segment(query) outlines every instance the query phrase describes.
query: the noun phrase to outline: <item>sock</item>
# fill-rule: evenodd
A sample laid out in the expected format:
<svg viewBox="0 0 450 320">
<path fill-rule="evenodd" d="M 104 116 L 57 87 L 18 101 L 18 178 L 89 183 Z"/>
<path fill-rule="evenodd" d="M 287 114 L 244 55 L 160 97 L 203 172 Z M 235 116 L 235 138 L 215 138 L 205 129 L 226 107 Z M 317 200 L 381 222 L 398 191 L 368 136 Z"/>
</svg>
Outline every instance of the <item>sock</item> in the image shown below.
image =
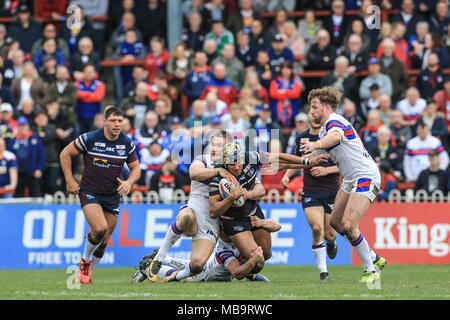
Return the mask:
<svg viewBox="0 0 450 320">
<path fill-rule="evenodd" d="M 89 234 L 86 238 L 83 256 L 82 259 L 86 262 L 91 261 L 94 251 L 99 247 L 102 242 L 100 240 L 100 242 L 96 244 L 92 244 L 90 240 L 89 241 L 89 237 L 90 239 Z"/>
<path fill-rule="evenodd" d="M 96 267 L 97 267 L 100 262 L 102 258 L 103 257 L 97 257 L 94 255 L 92 256 L 91 265 L 91 274 Z"/>
<path fill-rule="evenodd" d="M 364 265 L 364 270 L 370 272 L 375 271 L 369 245 L 368 244 L 361 232 L 357 239 L 353 242 L 349 241 L 352 245 L 355 250 L 362 261 Z M 346 239 L 348 240 L 347 236 Z"/>
<path fill-rule="evenodd" d="M 169 266 L 163 265 L 160 269 L 158 274 L 161 279 L 163 279 L 171 274 L 177 270 L 170 267 Z"/>
<path fill-rule="evenodd" d="M 324 242 L 312 246 L 312 250 L 315 257 L 318 268 L 320 272 L 320 273 L 325 272 L 327 272 L 326 259 L 326 248 Z"/>
<path fill-rule="evenodd" d="M 176 242 L 181 236 L 183 232 L 183 231 L 178 229 L 176 226 L 176 222 L 174 222 L 168 229 L 162 244 L 156 256 L 155 255 L 155 260 L 162 261 L 162 260 L 167 254 L 169 250 Z"/>
<path fill-rule="evenodd" d="M 188 260 L 183 259 L 179 258 L 174 258 L 169 256 L 165 256 L 161 261 L 163 265 L 167 265 L 178 270 L 186 269 L 185 268 L 189 266 L 190 261 Z"/>
<path fill-rule="evenodd" d="M 372 260 L 374 262 L 376 259 L 377 254 L 373 251 L 371 247 L 369 245 L 369 249 Z"/>
<path fill-rule="evenodd" d="M 179 272 L 176 277 L 177 280 L 182 280 L 189 277 L 193 276 L 200 273 L 201 271 L 197 273 L 193 273 L 191 270 L 190 265 L 187 265 L 187 267 Z"/>
<path fill-rule="evenodd" d="M 335 246 L 336 244 L 336 240 L 334 240 L 330 242 L 327 240 L 326 242 L 328 247 L 329 246 Z"/>
</svg>

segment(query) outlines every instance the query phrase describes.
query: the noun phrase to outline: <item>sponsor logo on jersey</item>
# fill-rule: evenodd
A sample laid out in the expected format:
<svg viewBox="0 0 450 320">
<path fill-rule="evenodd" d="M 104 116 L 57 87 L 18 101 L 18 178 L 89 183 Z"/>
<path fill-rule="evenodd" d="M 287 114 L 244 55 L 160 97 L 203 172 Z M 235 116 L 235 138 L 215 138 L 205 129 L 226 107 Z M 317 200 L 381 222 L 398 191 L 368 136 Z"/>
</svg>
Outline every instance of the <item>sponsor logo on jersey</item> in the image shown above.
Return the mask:
<svg viewBox="0 0 450 320">
<path fill-rule="evenodd" d="M 124 145 L 116 145 L 116 149 L 126 149 L 126 146 Z"/>
<path fill-rule="evenodd" d="M 233 226 L 233 230 L 239 232 L 243 231 L 244 229 L 244 227 L 242 226 Z"/>
<path fill-rule="evenodd" d="M 117 150 L 118 155 L 121 156 L 125 156 L 126 155 L 126 151 L 124 150 Z"/>
<path fill-rule="evenodd" d="M 101 142 L 95 142 L 95 144 L 93 145 L 100 147 L 106 147 L 106 144 Z"/>
</svg>

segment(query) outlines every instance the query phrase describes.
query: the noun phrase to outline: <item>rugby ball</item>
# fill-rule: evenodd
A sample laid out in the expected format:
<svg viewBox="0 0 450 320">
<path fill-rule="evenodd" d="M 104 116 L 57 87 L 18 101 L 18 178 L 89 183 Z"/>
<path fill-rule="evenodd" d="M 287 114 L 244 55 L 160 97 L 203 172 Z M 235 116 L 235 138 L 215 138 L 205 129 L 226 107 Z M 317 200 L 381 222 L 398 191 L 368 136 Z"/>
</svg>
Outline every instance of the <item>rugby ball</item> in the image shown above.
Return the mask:
<svg viewBox="0 0 450 320">
<path fill-rule="evenodd" d="M 220 182 L 219 183 L 219 191 L 221 195 L 222 199 L 223 199 L 227 198 L 230 194 L 230 191 L 232 182 L 225 178 L 222 178 Z M 235 200 L 232 205 L 234 207 L 242 207 L 245 203 L 245 198 L 243 194 L 239 199 Z"/>
</svg>

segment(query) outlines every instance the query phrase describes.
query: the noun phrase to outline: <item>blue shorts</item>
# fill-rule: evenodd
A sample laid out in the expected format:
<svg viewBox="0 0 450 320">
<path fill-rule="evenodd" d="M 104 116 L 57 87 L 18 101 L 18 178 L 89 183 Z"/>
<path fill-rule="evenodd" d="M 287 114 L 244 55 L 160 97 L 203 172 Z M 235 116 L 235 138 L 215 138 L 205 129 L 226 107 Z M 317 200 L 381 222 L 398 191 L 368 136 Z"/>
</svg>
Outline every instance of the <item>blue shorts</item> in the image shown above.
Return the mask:
<svg viewBox="0 0 450 320">
<path fill-rule="evenodd" d="M 314 207 L 323 207 L 325 213 L 331 214 L 337 192 L 304 192 L 303 197 L 302 203 L 304 210 L 305 208 Z"/>
<path fill-rule="evenodd" d="M 224 231 L 226 235 L 231 236 L 241 232 L 248 231 L 254 231 L 259 229 L 262 227 L 252 227 L 250 220 L 250 216 L 238 217 L 233 218 L 227 217 L 220 217 L 220 222 Z M 264 213 L 258 204 L 253 215 L 254 215 L 261 219 L 265 219 Z"/>
<path fill-rule="evenodd" d="M 98 194 L 87 190 L 82 188 L 80 188 L 79 196 L 80 200 L 81 207 L 83 208 L 85 205 L 95 203 L 101 206 L 103 211 L 111 213 L 114 215 L 118 216 L 120 209 L 120 196 L 118 193 L 108 194 Z"/>
</svg>

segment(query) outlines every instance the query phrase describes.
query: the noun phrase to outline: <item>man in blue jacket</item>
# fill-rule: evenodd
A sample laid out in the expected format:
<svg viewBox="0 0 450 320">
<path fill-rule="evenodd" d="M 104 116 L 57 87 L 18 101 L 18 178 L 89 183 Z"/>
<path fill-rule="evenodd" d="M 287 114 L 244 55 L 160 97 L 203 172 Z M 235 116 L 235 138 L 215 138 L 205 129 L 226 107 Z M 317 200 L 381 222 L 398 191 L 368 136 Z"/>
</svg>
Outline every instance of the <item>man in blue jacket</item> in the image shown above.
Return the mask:
<svg viewBox="0 0 450 320">
<path fill-rule="evenodd" d="M 19 117 L 17 129 L 17 134 L 10 141 L 8 149 L 16 155 L 19 173 L 18 176 L 18 184 L 16 188 L 15 197 L 23 197 L 25 194 L 25 187 L 28 186 L 29 190 L 29 196 L 34 197 L 38 197 L 42 196 L 41 191 L 41 178 L 47 162 L 45 149 L 40 138 L 31 132 L 28 121 L 26 117 Z"/>
</svg>

